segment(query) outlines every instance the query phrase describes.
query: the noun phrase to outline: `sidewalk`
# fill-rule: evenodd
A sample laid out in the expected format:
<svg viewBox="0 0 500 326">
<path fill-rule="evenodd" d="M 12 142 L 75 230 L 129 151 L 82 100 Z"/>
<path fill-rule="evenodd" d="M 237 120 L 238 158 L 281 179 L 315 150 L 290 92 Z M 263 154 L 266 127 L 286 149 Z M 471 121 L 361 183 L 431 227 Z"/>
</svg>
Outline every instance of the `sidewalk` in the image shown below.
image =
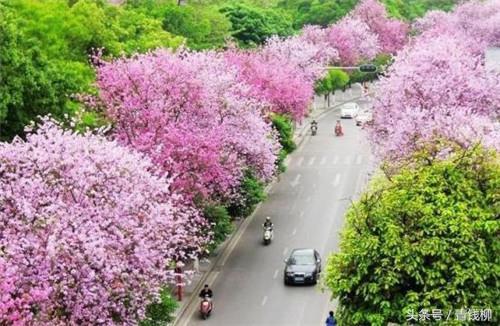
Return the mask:
<svg viewBox="0 0 500 326">
<path fill-rule="evenodd" d="M 189 318 L 187 314 L 189 306 L 194 302 L 197 302 L 197 296 L 206 282 L 211 271 L 217 268 L 220 262 L 223 261 L 223 256 L 227 256 L 230 251 L 226 250 L 235 246 L 240 236 L 245 230 L 247 225 L 252 221 L 253 217 L 260 206 L 260 203 L 248 218 L 238 220 L 234 222 L 235 230 L 208 258 L 199 262 L 198 267 L 191 263 L 183 268 L 186 270 L 193 270 L 194 272 L 189 281 L 183 288 L 183 298 L 174 314 L 175 315 L 173 325 L 177 325 L 181 322 L 183 318 Z M 353 92 L 352 90 L 346 90 L 346 92 L 337 92 L 334 96 L 335 101 L 331 101 L 330 106 L 317 108 L 315 104 L 308 116 L 300 124 L 296 126 L 294 133 L 294 140 L 298 147 L 302 143 L 309 131 L 310 123 L 313 119 L 319 119 L 324 115 L 338 108 L 345 103 L 364 96 L 364 93 Z M 274 183 L 273 181 L 266 187 L 265 192 L 268 193 Z M 199 270 L 194 270 L 196 266 Z M 315 98 L 315 102 L 319 99 Z"/>
</svg>

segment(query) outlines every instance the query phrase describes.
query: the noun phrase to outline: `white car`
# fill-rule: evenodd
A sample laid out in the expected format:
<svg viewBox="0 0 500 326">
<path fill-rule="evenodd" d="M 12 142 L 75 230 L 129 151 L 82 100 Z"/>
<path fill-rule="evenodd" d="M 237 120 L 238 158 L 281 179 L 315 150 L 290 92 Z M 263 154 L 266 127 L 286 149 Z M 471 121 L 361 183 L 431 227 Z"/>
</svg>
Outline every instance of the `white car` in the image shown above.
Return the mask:
<svg viewBox="0 0 500 326">
<path fill-rule="evenodd" d="M 357 126 L 361 126 L 367 122 L 372 120 L 372 115 L 371 111 L 367 110 L 365 111 L 363 111 L 356 116 L 355 121 Z"/>
<path fill-rule="evenodd" d="M 355 118 L 358 114 L 360 109 L 358 104 L 356 103 L 347 103 L 342 106 L 340 116 L 342 118 Z"/>
</svg>

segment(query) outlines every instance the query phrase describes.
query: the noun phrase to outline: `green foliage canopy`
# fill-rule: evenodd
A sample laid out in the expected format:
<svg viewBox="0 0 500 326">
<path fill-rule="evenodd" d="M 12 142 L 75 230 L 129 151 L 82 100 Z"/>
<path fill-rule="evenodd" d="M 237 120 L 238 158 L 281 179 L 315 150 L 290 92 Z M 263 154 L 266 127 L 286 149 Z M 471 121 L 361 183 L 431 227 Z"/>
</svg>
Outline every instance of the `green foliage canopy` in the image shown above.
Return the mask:
<svg viewBox="0 0 500 326">
<path fill-rule="evenodd" d="M 322 79 L 317 81 L 315 87 L 315 91 L 317 94 L 321 94 L 325 95 L 333 92 L 338 89 L 341 89 L 348 84 L 349 80 L 349 75 L 343 71 L 337 69 L 333 69 L 328 72 L 326 76 Z"/>
<path fill-rule="evenodd" d="M 237 4 L 222 8 L 221 12 L 227 16 L 232 25 L 232 36 L 239 41 L 240 45 L 245 47 L 258 45 L 264 43 L 266 39 L 273 35 L 284 36 L 290 35 L 294 32 L 291 19 L 285 12 L 276 8 L 272 9 L 264 9 L 242 4 Z"/>
<path fill-rule="evenodd" d="M 2 68 L 0 72 L 0 89 L 2 96 L 0 103 L 0 139 L 7 140 L 17 135 L 22 135 L 24 126 L 39 115 L 52 114 L 54 118 L 62 119 L 66 113 L 69 117 L 78 110 L 78 104 L 71 98 L 72 93 L 91 92 L 94 73 L 88 61 L 88 55 L 96 48 L 104 48 L 104 55 L 116 55 L 143 52 L 155 47 L 178 47 L 183 41 L 182 37 L 174 36 L 162 29 L 161 21 L 150 18 L 140 12 L 109 5 L 106 1 L 92 0 L 84 0 L 74 1 L 70 4 L 63 0 L 50 0 L 41 2 L 33 0 L 13 0 L 0 3 L 0 61 Z"/>
<path fill-rule="evenodd" d="M 446 159 L 438 158 L 444 151 L 425 150 L 415 155 L 417 163 L 403 169 L 389 179 L 380 180 L 351 207 L 347 214 L 347 225 L 342 234 L 341 251 L 331 256 L 327 265 L 325 284 L 339 300 L 337 315 L 342 325 L 385 325 L 389 322 L 404 324 L 409 310 L 434 309 L 450 310 L 463 308 L 494 309 L 500 306 L 500 240 L 499 236 L 500 228 L 500 171 L 499 158 L 497 152 L 489 152 L 478 146 L 467 150 L 459 150 Z M 498 320 L 498 311 L 492 314 Z"/>
</svg>

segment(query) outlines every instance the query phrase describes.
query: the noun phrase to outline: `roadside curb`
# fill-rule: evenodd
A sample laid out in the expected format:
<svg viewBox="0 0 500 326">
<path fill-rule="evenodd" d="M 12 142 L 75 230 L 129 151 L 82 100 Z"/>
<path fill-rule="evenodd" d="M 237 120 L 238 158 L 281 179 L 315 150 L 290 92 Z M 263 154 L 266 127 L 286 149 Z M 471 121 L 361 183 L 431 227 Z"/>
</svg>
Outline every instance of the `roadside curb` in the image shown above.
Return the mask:
<svg viewBox="0 0 500 326">
<path fill-rule="evenodd" d="M 244 218 L 242 222 L 237 225 L 235 230 L 219 247 L 216 255 L 212 257 L 207 270 L 203 272 L 194 289 L 191 296 L 181 305 L 171 325 L 178 325 L 183 319 L 188 311 L 198 297 L 196 294 L 199 293 L 209 277 L 216 269 L 222 267 L 221 263 L 228 258 L 234 248 L 247 227 L 253 220 L 258 210 L 265 201 L 263 201 L 256 205 L 253 211 L 248 217 Z M 362 94 L 334 105 L 325 109 L 319 114 L 309 116 L 315 119 L 321 119 L 326 115 L 338 109 L 344 104 L 367 96 L 369 94 Z M 302 144 L 308 135 L 309 124 L 304 123 L 304 125 L 297 129 L 293 139 L 297 146 L 297 148 Z M 267 196 L 279 180 L 279 177 L 273 179 L 264 189 Z M 289 160 L 291 156 L 288 156 L 285 162 Z"/>
</svg>

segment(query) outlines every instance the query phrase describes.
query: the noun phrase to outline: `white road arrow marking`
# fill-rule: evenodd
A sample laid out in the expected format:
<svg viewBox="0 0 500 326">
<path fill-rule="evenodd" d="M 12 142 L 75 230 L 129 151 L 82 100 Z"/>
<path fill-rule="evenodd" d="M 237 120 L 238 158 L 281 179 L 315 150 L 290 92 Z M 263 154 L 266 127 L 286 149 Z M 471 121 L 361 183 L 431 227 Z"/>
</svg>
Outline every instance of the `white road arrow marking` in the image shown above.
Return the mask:
<svg viewBox="0 0 500 326">
<path fill-rule="evenodd" d="M 299 182 L 301 175 L 302 174 L 298 174 L 295 178 L 290 184 L 292 187 L 296 187 L 300 182 Z"/>
<path fill-rule="evenodd" d="M 309 160 L 308 165 L 312 165 L 314 162 L 316 158 L 317 157 L 313 157 Z"/>
<path fill-rule="evenodd" d="M 324 156 L 321 160 L 320 164 L 322 165 L 326 164 L 327 158 L 325 157 Z"/>
<path fill-rule="evenodd" d="M 304 160 L 304 157 L 300 157 L 297 163 L 297 166 L 301 166 Z"/>
<path fill-rule="evenodd" d="M 334 165 L 338 163 L 339 159 L 339 157 L 337 156 L 335 156 L 333 162 Z"/>
<path fill-rule="evenodd" d="M 337 173 L 334 180 L 332 184 L 333 184 L 334 188 L 335 187 L 339 185 L 341 176 L 340 173 Z"/>
</svg>

